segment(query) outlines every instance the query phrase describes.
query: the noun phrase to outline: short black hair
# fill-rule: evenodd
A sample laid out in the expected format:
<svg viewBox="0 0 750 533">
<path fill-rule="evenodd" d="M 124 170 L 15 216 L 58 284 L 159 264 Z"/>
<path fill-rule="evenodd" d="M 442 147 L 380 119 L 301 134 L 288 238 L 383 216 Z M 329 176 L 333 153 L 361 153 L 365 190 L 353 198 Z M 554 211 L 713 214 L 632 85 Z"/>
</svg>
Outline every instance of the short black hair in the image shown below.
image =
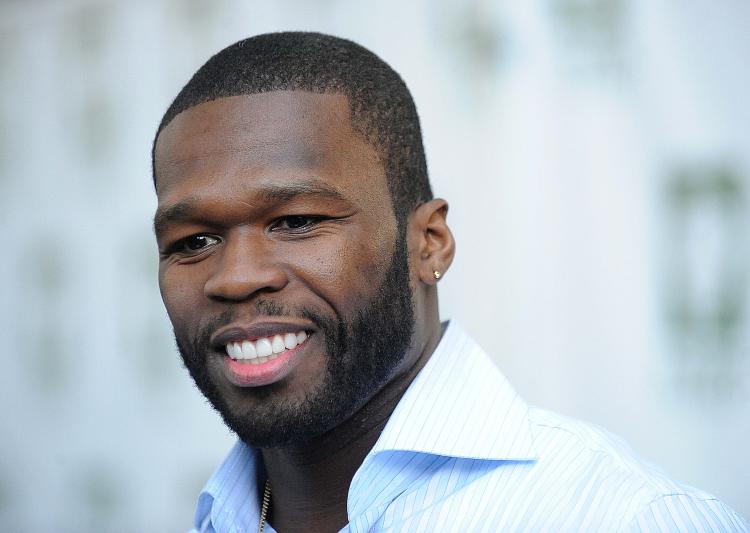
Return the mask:
<svg viewBox="0 0 750 533">
<path fill-rule="evenodd" d="M 156 141 L 163 128 L 178 114 L 196 105 L 224 97 L 277 91 L 298 90 L 321 93 L 343 93 L 348 100 L 353 128 L 375 147 L 383 165 L 397 221 L 402 230 L 410 213 L 420 204 L 432 198 L 418 115 L 411 94 L 401 77 L 386 63 L 372 52 L 352 41 L 324 34 L 308 32 L 281 32 L 258 35 L 238 42 L 215 54 L 196 72 L 170 105 L 162 119 L 155 136 L 152 151 L 152 171 L 156 182 L 155 153 Z"/>
</svg>

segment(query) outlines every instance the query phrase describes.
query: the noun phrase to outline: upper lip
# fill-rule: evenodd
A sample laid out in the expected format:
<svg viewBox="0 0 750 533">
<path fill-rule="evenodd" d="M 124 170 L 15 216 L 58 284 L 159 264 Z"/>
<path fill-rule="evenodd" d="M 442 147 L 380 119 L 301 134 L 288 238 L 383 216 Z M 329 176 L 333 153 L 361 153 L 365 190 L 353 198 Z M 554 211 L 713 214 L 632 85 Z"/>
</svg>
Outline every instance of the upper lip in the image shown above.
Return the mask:
<svg viewBox="0 0 750 533">
<path fill-rule="evenodd" d="M 218 330 L 211 336 L 210 345 L 215 349 L 221 349 L 227 344 L 231 342 L 240 342 L 246 340 L 254 340 L 265 337 L 272 337 L 276 335 L 287 333 L 296 333 L 300 331 L 312 332 L 313 328 L 312 324 L 306 321 L 282 322 L 284 321 L 264 321 L 251 324 L 234 324 L 223 327 Z"/>
</svg>

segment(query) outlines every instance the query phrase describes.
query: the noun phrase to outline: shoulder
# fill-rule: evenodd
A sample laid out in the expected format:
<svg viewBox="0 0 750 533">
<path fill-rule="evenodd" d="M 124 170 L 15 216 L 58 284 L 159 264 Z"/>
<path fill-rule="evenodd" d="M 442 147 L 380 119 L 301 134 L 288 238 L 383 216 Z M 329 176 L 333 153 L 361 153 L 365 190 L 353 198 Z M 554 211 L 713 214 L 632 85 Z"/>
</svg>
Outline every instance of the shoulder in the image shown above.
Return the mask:
<svg viewBox="0 0 750 533">
<path fill-rule="evenodd" d="M 630 487 L 630 491 L 620 490 L 621 494 L 630 492 L 631 496 L 644 501 L 650 501 L 662 494 L 687 493 L 710 496 L 696 489 L 683 485 L 669 478 L 662 470 L 639 457 L 623 439 L 594 424 L 584 422 L 542 409 L 531 407 L 528 417 L 535 447 L 538 455 L 538 465 L 543 468 L 555 467 L 563 472 L 569 471 L 571 476 L 577 476 L 584 480 L 603 478 Z"/>
<path fill-rule="evenodd" d="M 538 408 L 529 408 L 529 421 L 538 458 L 534 469 L 543 483 L 572 509 L 581 509 L 571 530 L 586 530 L 595 524 L 599 527 L 606 524 L 608 530 L 619 531 L 747 531 L 747 523 L 711 494 L 673 480 L 657 467 L 643 460 L 619 437 L 593 424 L 583 422 Z"/>
<path fill-rule="evenodd" d="M 624 533 L 632 533 L 648 531 L 679 531 L 736 532 L 747 533 L 750 529 L 750 525 L 741 517 L 731 509 L 716 498 L 684 493 L 661 495 L 646 505 L 620 530 Z"/>
</svg>

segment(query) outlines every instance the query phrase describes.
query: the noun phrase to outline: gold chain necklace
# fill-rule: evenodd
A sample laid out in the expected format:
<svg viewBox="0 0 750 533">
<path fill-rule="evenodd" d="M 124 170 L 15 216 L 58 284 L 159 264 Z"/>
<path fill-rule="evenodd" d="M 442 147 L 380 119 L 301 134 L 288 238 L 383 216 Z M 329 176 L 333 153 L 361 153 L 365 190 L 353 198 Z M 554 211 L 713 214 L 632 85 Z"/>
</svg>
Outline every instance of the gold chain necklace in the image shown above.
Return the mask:
<svg viewBox="0 0 750 533">
<path fill-rule="evenodd" d="M 266 522 L 267 515 L 270 505 L 270 500 L 271 490 L 269 481 L 267 479 L 265 486 L 262 504 L 259 524 L 258 533 L 263 533 Z"/>
</svg>

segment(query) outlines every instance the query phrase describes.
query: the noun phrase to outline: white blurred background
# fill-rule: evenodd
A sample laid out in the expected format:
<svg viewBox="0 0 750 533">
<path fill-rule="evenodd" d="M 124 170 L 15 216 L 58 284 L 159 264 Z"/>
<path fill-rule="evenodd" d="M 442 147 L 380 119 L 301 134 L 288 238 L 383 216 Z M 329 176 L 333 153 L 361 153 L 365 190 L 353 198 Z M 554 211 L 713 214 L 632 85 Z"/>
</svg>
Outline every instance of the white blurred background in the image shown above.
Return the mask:
<svg viewBox="0 0 750 533">
<path fill-rule="evenodd" d="M 150 226 L 155 203 L 150 174 L 150 144 L 161 115 L 188 77 L 214 52 L 248 35 L 287 29 L 317 30 L 351 38 L 373 50 L 400 72 L 412 90 L 422 119 L 434 192 L 451 202 L 450 220 L 458 242 L 457 260 L 440 287 L 442 316 L 459 320 L 496 359 L 502 370 L 528 402 L 604 425 L 676 478 L 716 494 L 745 516 L 750 516 L 750 358 L 749 353 L 750 189 L 750 4 L 743 0 L 545 0 L 523 1 L 441 0 L 358 2 L 339 0 L 227 1 L 5 0 L 0 5 L 0 218 L 2 245 L 0 307 L 2 359 L 0 378 L 0 530 L 11 532 L 178 532 L 189 528 L 198 491 L 234 440 L 191 383 L 176 354 L 156 283 L 157 254 Z"/>
</svg>

